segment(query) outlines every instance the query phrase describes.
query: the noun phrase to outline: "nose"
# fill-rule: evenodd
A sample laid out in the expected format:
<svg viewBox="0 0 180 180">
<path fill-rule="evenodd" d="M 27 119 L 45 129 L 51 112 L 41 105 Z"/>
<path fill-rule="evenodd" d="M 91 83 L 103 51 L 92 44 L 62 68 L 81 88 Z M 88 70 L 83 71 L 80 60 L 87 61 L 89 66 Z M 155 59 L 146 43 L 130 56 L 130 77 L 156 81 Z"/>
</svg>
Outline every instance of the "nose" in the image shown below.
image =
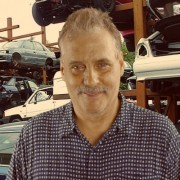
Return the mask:
<svg viewBox="0 0 180 180">
<path fill-rule="evenodd" d="M 94 86 L 98 84 L 99 83 L 99 79 L 98 72 L 94 69 L 93 68 L 91 69 L 86 68 L 86 70 L 84 72 L 84 84 L 88 86 Z"/>
</svg>

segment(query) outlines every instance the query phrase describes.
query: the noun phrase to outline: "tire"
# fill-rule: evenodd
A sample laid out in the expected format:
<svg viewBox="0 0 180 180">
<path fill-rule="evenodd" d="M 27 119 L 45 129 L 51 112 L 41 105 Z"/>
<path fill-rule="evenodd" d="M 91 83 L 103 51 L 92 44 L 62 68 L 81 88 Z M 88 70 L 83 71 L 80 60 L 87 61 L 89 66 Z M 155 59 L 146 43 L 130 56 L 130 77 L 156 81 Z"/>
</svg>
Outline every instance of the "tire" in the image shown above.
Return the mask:
<svg viewBox="0 0 180 180">
<path fill-rule="evenodd" d="M 13 67 L 20 68 L 21 66 L 21 55 L 18 53 L 14 53 L 12 56 L 12 61 Z"/>
<path fill-rule="evenodd" d="M 18 122 L 23 121 L 19 118 L 16 118 L 12 120 L 11 123 L 16 122 Z"/>
<path fill-rule="evenodd" d="M 45 61 L 45 66 L 48 66 L 46 65 L 51 66 L 53 67 L 53 60 L 51 58 L 47 58 L 46 63 Z"/>
<path fill-rule="evenodd" d="M 4 111 L 0 106 L 0 119 L 4 117 L 3 116 Z"/>
<path fill-rule="evenodd" d="M 109 13 L 112 13 L 110 12 L 114 11 L 115 7 L 115 0 L 93 0 L 94 7 L 101 10 L 105 12 L 105 11 Z"/>
<path fill-rule="evenodd" d="M 43 4 L 45 3 L 38 3 L 40 4 L 34 3 L 32 7 L 32 15 L 36 23 L 41 26 L 47 26 L 52 23 L 53 19 L 53 16 L 47 16 L 49 17 L 44 16 L 47 14 L 43 13 L 44 8 L 43 10 Z"/>
<path fill-rule="evenodd" d="M 34 79 L 39 81 L 40 80 L 42 79 L 42 72 L 38 71 L 34 71 L 33 73 L 33 77 Z"/>
<path fill-rule="evenodd" d="M 53 24 L 65 22 L 66 21 L 68 17 L 71 13 L 68 9 L 64 9 L 63 11 L 58 13 L 55 18 L 54 17 L 52 22 Z"/>
</svg>

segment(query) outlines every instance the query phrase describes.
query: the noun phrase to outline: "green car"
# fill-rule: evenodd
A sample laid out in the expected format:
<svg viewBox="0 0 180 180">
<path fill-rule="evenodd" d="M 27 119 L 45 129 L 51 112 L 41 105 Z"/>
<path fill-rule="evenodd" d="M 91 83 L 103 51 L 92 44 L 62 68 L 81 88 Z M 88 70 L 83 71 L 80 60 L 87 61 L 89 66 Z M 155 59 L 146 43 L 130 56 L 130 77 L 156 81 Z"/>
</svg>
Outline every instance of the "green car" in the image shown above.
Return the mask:
<svg viewBox="0 0 180 180">
<path fill-rule="evenodd" d="M 12 153 L 13 153 L 14 146 L 20 133 L 22 128 L 26 122 L 27 121 L 20 121 L 22 122 L 8 123 L 10 124 L 1 125 L 0 128 L 0 180 L 4 180 L 6 177 L 9 167 L 9 165 Z"/>
</svg>

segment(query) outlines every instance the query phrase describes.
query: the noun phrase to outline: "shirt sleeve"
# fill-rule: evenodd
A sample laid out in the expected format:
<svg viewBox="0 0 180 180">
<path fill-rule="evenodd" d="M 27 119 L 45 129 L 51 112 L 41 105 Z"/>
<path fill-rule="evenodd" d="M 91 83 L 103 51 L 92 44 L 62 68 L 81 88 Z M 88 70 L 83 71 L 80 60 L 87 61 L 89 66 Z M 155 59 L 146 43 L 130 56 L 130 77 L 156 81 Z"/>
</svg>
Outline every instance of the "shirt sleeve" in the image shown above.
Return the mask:
<svg viewBox="0 0 180 180">
<path fill-rule="evenodd" d="M 167 139 L 169 140 L 168 144 L 169 144 L 167 155 L 167 160 L 166 179 L 171 180 L 179 180 L 180 178 L 180 135 L 175 128 L 174 126 L 172 133 L 173 132 L 174 132 L 172 136 L 171 135 L 171 139 Z"/>
</svg>

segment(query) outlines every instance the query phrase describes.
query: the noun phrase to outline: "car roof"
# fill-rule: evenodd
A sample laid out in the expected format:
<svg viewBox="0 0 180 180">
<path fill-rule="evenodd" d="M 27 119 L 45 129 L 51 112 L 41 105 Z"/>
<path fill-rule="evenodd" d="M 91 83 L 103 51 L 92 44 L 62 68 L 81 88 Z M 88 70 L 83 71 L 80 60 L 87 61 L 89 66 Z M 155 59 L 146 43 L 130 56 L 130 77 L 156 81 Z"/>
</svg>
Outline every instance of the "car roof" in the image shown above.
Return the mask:
<svg viewBox="0 0 180 180">
<path fill-rule="evenodd" d="M 33 40 L 29 39 L 21 39 L 17 40 L 9 41 L 11 42 L 15 42 L 24 41 L 37 42 L 41 44 L 43 43 Z"/>
<path fill-rule="evenodd" d="M 27 121 L 21 121 L 19 122 L 9 123 L 1 125 L 0 126 L 0 133 L 11 132 L 21 132 L 22 127 L 26 124 Z"/>
<path fill-rule="evenodd" d="M 0 78 L 19 78 L 26 79 L 24 78 L 28 79 L 32 79 L 31 78 L 24 76 L 20 76 L 16 75 L 12 76 L 8 76 L 0 75 Z"/>
</svg>

